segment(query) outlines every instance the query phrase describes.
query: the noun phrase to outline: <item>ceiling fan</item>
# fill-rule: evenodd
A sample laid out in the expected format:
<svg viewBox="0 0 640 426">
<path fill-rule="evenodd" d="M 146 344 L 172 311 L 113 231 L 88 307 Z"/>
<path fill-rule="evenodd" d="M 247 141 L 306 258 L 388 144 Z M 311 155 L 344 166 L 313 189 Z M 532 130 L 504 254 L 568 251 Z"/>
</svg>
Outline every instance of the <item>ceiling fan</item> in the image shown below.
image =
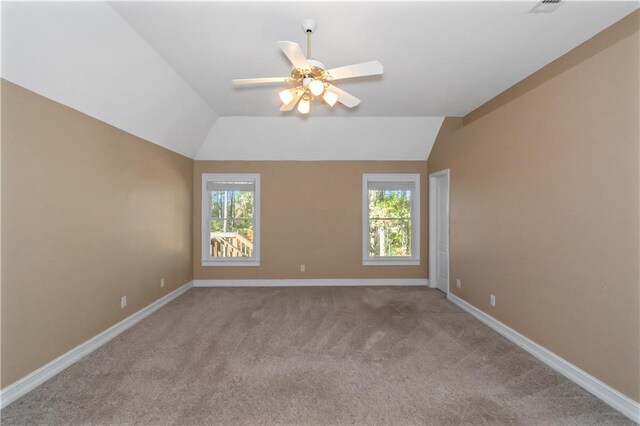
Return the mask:
<svg viewBox="0 0 640 426">
<path fill-rule="evenodd" d="M 289 41 L 279 41 L 278 45 L 293 65 L 291 75 L 287 77 L 236 79 L 232 80 L 233 85 L 243 85 L 281 83 L 295 83 L 294 87 L 282 91 L 278 94 L 282 102 L 281 111 L 291 111 L 297 104 L 299 113 L 306 114 L 310 111 L 311 100 L 321 97 L 331 108 L 338 102 L 350 108 L 357 106 L 360 102 L 358 98 L 331 84 L 334 80 L 375 75 L 382 75 L 383 67 L 380 62 L 374 61 L 340 67 L 327 70 L 325 65 L 321 62 L 311 58 L 311 35 L 317 27 L 316 21 L 306 18 L 302 23 L 302 28 L 307 37 L 307 52 L 306 57 L 299 44 Z"/>
</svg>

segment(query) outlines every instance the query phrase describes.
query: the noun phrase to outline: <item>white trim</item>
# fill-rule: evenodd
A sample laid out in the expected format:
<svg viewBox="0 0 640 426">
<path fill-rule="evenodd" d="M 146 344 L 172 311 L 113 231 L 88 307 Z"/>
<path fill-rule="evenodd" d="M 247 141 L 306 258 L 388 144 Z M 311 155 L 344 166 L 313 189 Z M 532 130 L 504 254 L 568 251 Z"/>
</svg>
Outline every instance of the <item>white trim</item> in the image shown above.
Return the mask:
<svg viewBox="0 0 640 426">
<path fill-rule="evenodd" d="M 0 390 L 0 407 L 3 408 L 24 395 L 92 352 L 176 298 L 183 294 L 193 286 L 193 280 L 171 292 L 109 328 L 60 356 L 47 364 Z"/>
<path fill-rule="evenodd" d="M 635 422 L 640 423 L 640 404 L 604 383 L 583 370 L 526 337 L 489 315 L 449 292 L 447 299 L 469 313 L 482 322 L 538 359 L 594 395 Z"/>
<path fill-rule="evenodd" d="M 202 213 L 201 228 L 201 264 L 203 267 L 216 266 L 237 266 L 241 267 L 252 266 L 260 266 L 260 195 L 261 191 L 260 182 L 260 174 L 231 174 L 209 173 L 202 173 L 201 200 L 201 209 Z M 253 253 L 252 257 L 240 258 L 215 258 L 208 255 L 210 250 L 209 217 L 211 198 L 207 189 L 207 181 L 227 182 L 242 181 L 251 181 L 255 182 L 254 197 L 253 228 Z"/>
<path fill-rule="evenodd" d="M 237 267 L 260 266 L 260 261 L 252 258 L 237 258 L 237 260 L 234 258 L 224 258 L 224 260 L 202 260 L 201 265 L 204 266 L 218 266 L 222 267 L 226 266 Z"/>
<path fill-rule="evenodd" d="M 429 269 L 430 287 L 437 288 L 437 279 L 433 279 L 437 276 L 436 247 L 436 236 L 435 209 L 436 205 L 435 196 L 435 179 L 441 176 L 446 176 L 447 180 L 447 209 L 446 214 L 450 219 L 450 169 L 447 169 L 429 174 L 429 261 Z M 448 273 L 447 274 L 448 279 L 447 284 L 447 294 L 450 294 L 450 244 L 449 246 L 450 239 L 448 234 L 447 237 L 447 242 L 449 253 L 449 260 L 447 264 Z"/>
<path fill-rule="evenodd" d="M 420 224 L 421 220 L 420 211 L 420 174 L 402 174 L 386 173 L 384 174 L 363 174 L 362 191 L 362 261 L 364 266 L 420 265 Z M 375 182 L 412 182 L 414 185 L 414 193 L 411 200 L 411 229 L 412 233 L 411 246 L 412 256 L 408 257 L 373 257 L 369 256 L 369 214 L 368 191 L 368 184 L 370 181 Z"/>
<path fill-rule="evenodd" d="M 428 279 L 250 279 L 244 280 L 240 279 L 222 280 L 193 280 L 193 287 L 304 287 L 327 286 L 428 286 Z"/>
<path fill-rule="evenodd" d="M 379 258 L 370 258 L 366 260 L 363 260 L 363 266 L 399 266 L 420 265 L 420 260 L 418 259 L 398 257 L 381 257 Z"/>
</svg>

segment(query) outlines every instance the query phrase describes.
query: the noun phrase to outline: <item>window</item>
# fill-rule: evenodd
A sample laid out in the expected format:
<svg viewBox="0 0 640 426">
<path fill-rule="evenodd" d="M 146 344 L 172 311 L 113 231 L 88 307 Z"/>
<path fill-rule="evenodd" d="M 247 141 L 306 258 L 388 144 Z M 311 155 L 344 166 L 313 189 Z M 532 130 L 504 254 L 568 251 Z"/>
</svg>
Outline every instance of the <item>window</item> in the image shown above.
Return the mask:
<svg viewBox="0 0 640 426">
<path fill-rule="evenodd" d="M 259 266 L 260 262 L 259 250 L 260 224 L 260 176 L 256 174 L 202 174 L 202 266 Z"/>
<path fill-rule="evenodd" d="M 363 265 L 420 265 L 420 174 L 363 174 Z"/>
</svg>

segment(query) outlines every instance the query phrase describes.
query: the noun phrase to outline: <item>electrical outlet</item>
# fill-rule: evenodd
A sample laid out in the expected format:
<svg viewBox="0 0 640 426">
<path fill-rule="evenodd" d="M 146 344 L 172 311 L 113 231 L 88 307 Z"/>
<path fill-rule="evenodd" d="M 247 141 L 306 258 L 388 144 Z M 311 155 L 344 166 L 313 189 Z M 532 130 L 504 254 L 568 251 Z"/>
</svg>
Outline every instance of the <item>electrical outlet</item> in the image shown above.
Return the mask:
<svg viewBox="0 0 640 426">
<path fill-rule="evenodd" d="M 160 288 L 164 288 L 165 286 L 165 279 L 163 278 L 161 278 L 160 283 Z"/>
<path fill-rule="evenodd" d="M 305 272 L 306 268 L 305 264 L 300 264 L 300 272 Z"/>
<path fill-rule="evenodd" d="M 120 304 L 122 310 L 123 309 L 127 306 L 127 296 L 123 296 L 122 295 L 121 300 Z"/>
<path fill-rule="evenodd" d="M 456 279 L 456 284 L 457 288 L 461 288 L 461 281 L 460 279 Z"/>
<path fill-rule="evenodd" d="M 496 299 L 495 295 L 491 295 L 490 298 L 490 303 L 492 307 L 495 307 L 496 305 Z"/>
</svg>

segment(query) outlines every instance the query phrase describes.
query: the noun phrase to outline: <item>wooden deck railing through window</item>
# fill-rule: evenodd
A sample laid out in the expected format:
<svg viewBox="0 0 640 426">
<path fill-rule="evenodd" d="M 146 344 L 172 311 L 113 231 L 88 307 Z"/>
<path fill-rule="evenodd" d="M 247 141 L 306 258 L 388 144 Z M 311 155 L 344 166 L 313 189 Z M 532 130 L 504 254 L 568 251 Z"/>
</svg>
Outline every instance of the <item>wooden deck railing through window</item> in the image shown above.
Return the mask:
<svg viewBox="0 0 640 426">
<path fill-rule="evenodd" d="M 253 253 L 253 246 L 252 242 L 242 235 L 234 232 L 211 232 L 211 253 L 213 257 L 251 257 Z"/>
</svg>

